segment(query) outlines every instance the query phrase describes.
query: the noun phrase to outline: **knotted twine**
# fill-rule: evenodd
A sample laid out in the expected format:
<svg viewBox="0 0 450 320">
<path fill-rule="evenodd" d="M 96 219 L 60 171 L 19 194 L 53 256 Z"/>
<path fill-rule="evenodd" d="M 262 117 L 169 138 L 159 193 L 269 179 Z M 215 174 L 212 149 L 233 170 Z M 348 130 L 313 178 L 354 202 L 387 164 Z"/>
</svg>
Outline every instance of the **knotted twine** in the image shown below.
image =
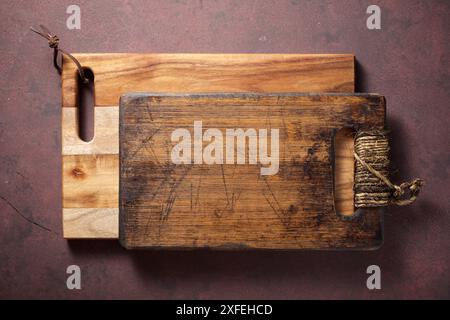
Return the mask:
<svg viewBox="0 0 450 320">
<path fill-rule="evenodd" d="M 364 207 L 379 207 L 391 204 L 402 206 L 411 204 L 416 200 L 424 181 L 420 179 L 417 179 L 397 185 L 391 182 L 388 177 L 389 173 L 389 143 L 386 131 L 361 131 L 357 132 L 355 139 L 354 156 L 356 160 L 355 175 L 354 194 L 355 207 L 359 208 Z"/>
</svg>

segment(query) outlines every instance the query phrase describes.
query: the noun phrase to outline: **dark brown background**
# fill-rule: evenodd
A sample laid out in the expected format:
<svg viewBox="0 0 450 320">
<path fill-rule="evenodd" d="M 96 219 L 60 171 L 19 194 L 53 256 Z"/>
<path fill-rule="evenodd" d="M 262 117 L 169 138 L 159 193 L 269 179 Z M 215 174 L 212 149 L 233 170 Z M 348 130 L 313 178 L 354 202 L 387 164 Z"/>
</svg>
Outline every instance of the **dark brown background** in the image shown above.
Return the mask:
<svg viewBox="0 0 450 320">
<path fill-rule="evenodd" d="M 70 31 L 65 27 L 66 7 L 73 1 L 11 1 L 0 3 L 1 47 L 0 102 L 0 298 L 262 298 L 450 298 L 449 254 L 450 250 L 449 181 L 449 107 L 450 93 L 449 61 L 450 1 L 440 1 L 212 1 L 77 1 L 82 11 L 81 30 Z M 65 241 L 61 236 L 60 79 L 51 62 L 52 53 L 43 39 L 31 33 L 27 27 L 43 23 L 60 36 L 63 47 L 72 52 L 188 52 L 237 53 L 258 52 L 289 53 L 354 53 L 358 59 L 358 91 L 386 94 L 388 105 L 388 123 L 393 132 L 393 162 L 400 173 L 396 175 L 397 181 L 418 176 L 426 179 L 427 185 L 418 202 L 409 207 L 388 209 L 385 219 L 385 245 L 378 251 L 358 252 L 164 251 L 128 252 L 115 241 Z M 367 291 L 365 269 L 369 264 L 379 264 L 382 270 L 382 291 Z M 374 2 L 382 8 L 382 30 L 372 32 L 366 28 L 366 7 Z M 77 263 L 82 269 L 82 291 L 69 291 L 66 287 L 66 266 Z M 52 230 L 46 231 L 26 221 L 25 216 Z"/>
</svg>

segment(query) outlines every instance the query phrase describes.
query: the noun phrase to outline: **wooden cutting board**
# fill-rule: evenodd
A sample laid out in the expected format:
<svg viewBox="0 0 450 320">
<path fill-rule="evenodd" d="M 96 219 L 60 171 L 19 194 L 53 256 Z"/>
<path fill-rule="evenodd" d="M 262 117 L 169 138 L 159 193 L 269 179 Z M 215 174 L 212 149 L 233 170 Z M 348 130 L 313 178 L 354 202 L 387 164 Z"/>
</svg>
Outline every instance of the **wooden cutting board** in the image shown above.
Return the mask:
<svg viewBox="0 0 450 320">
<path fill-rule="evenodd" d="M 64 57 L 62 77 L 62 178 L 63 232 L 65 238 L 118 238 L 119 144 L 119 99 L 122 94 L 128 92 L 182 92 L 191 93 L 214 92 L 354 92 L 354 55 L 254 54 L 74 54 L 80 63 L 93 71 L 95 79 L 95 136 L 92 142 L 86 143 L 79 138 L 76 99 L 77 91 L 76 70 L 73 62 Z M 353 158 L 346 156 L 338 157 L 342 160 L 337 173 L 342 196 L 337 200 L 345 212 L 353 212 Z M 349 147 L 351 151 L 351 138 Z"/>
<path fill-rule="evenodd" d="M 335 210 L 333 183 L 334 152 L 333 148 L 335 132 L 347 126 L 356 130 L 384 129 L 385 109 L 384 98 L 378 95 L 320 94 L 234 94 L 189 94 L 172 95 L 164 94 L 127 94 L 121 98 L 119 143 L 120 153 L 120 185 L 119 200 L 120 222 L 120 241 L 127 248 L 171 247 L 180 248 L 205 247 L 290 249 L 373 248 L 381 244 L 381 218 L 379 210 L 364 210 L 350 220 Z"/>
</svg>

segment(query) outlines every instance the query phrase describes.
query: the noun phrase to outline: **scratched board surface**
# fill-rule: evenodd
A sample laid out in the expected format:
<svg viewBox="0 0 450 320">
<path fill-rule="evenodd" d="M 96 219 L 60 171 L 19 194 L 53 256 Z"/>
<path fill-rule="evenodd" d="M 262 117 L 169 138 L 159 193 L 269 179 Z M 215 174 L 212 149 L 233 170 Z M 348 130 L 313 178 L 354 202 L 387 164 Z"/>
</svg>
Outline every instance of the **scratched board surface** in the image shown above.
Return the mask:
<svg viewBox="0 0 450 320">
<path fill-rule="evenodd" d="M 266 248 L 279 249 L 374 248 L 382 243 L 380 210 L 365 210 L 352 217 L 342 216 L 335 209 L 333 193 L 333 139 L 337 130 L 346 127 L 355 129 L 384 128 L 385 110 L 384 98 L 377 95 L 351 94 L 234 94 L 128 94 L 121 97 L 119 123 L 120 174 L 119 195 L 119 235 L 121 243 L 128 248 L 165 247 L 181 248 L 185 247 Z M 248 134 L 240 145 L 238 136 L 227 139 L 239 129 Z"/>
</svg>

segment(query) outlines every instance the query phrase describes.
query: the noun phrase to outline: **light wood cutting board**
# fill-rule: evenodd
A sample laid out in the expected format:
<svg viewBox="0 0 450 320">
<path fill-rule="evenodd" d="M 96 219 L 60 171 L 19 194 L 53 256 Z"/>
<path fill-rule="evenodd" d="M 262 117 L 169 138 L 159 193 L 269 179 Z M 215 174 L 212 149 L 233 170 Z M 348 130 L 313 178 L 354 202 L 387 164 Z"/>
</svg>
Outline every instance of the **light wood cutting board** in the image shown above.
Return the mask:
<svg viewBox="0 0 450 320">
<path fill-rule="evenodd" d="M 78 137 L 77 128 L 76 96 L 77 92 L 76 70 L 74 64 L 68 58 L 63 58 L 62 87 L 62 165 L 63 232 L 65 238 L 118 238 L 119 142 L 119 99 L 122 94 L 129 92 L 161 92 L 184 93 L 239 92 L 354 92 L 355 82 L 354 56 L 349 54 L 337 55 L 265 54 L 73 54 L 83 66 L 91 69 L 95 77 L 95 138 L 87 144 Z M 341 189 L 340 198 L 335 200 L 343 213 L 353 212 L 353 158 L 346 153 L 335 152 L 340 161 L 336 168 L 337 183 L 336 188 Z M 346 140 L 345 148 L 352 150 L 351 138 Z"/>
</svg>

